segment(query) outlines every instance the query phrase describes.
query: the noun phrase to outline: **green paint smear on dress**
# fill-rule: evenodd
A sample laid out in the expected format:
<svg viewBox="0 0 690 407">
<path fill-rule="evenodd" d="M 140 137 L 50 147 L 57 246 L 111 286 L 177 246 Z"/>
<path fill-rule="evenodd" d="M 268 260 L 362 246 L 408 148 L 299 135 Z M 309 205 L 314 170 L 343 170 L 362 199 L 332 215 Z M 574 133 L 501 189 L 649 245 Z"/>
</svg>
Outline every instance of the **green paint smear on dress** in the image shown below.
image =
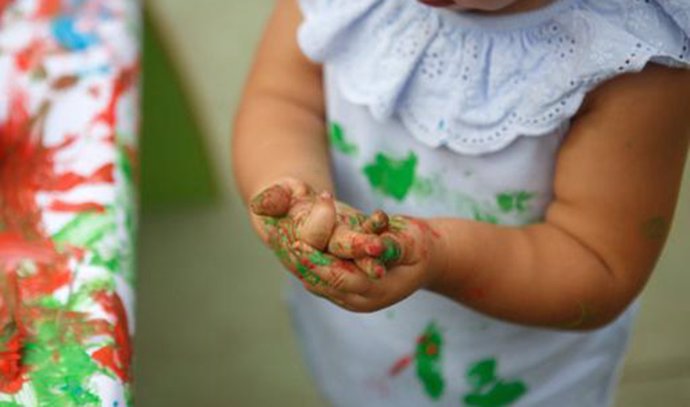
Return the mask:
<svg viewBox="0 0 690 407">
<path fill-rule="evenodd" d="M 525 191 L 519 191 L 515 192 L 507 192 L 499 194 L 496 199 L 499 207 L 502 211 L 507 213 L 511 212 L 524 213 L 529 209 L 529 203 L 535 196 L 535 194 Z"/>
<path fill-rule="evenodd" d="M 393 198 L 399 201 L 403 201 L 407 196 L 415 182 L 415 175 L 418 158 L 414 153 L 410 152 L 407 158 L 400 160 L 391 157 L 383 153 L 378 153 L 375 157 L 374 162 L 364 167 L 363 171 L 372 187 L 385 195 Z"/>
<path fill-rule="evenodd" d="M 329 127 L 329 138 L 330 142 L 334 149 L 338 151 L 343 154 L 352 156 L 357 154 L 358 150 L 357 146 L 346 139 L 344 131 L 341 125 L 335 122 L 332 122 Z"/>
<path fill-rule="evenodd" d="M 417 375 L 423 385 L 428 396 L 435 400 L 440 399 L 443 394 L 445 386 L 445 382 L 442 374 L 441 357 L 443 342 L 442 334 L 435 323 L 430 323 L 418 341 L 415 357 Z"/>
<path fill-rule="evenodd" d="M 463 400 L 466 407 L 505 407 L 511 405 L 527 393 L 527 388 L 525 384 L 519 381 L 506 381 L 499 378 L 496 373 L 497 367 L 497 363 L 495 359 L 485 359 L 471 366 L 467 372 L 467 380 L 472 388 L 471 392 L 464 396 Z"/>
<path fill-rule="evenodd" d="M 100 406 L 101 399 L 88 388 L 90 378 L 100 370 L 85 349 L 73 337 L 73 333 L 63 331 L 54 320 L 39 323 L 36 337 L 25 345 L 24 363 L 32 368 L 29 373 L 30 379 L 38 401 L 37 407 L 83 407 Z"/>
</svg>

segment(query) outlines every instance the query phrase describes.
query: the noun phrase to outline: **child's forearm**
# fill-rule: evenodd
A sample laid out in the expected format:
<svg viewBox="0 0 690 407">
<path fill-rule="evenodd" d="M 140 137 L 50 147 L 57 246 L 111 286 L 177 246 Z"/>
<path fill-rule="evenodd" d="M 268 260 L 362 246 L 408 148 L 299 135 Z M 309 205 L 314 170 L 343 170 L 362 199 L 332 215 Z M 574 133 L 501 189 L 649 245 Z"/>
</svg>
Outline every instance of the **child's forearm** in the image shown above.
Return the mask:
<svg viewBox="0 0 690 407">
<path fill-rule="evenodd" d="M 439 234 L 440 257 L 445 260 L 439 277 L 431 289 L 487 314 L 522 324 L 579 329 L 595 328 L 611 321 L 631 303 L 645 285 L 663 248 L 672 221 L 688 148 L 690 130 L 689 113 L 690 72 L 651 66 L 640 74 L 614 79 L 591 93 L 577 118 L 572 121 L 569 133 L 560 150 L 555 168 L 554 197 L 542 223 L 521 228 L 511 228 L 454 219 L 430 221 Z"/>
<path fill-rule="evenodd" d="M 246 200 L 280 178 L 289 177 L 297 178 L 312 186 L 316 190 L 332 190 L 332 185 L 328 159 L 327 143 L 324 119 L 324 99 L 321 80 L 321 68 L 311 62 L 301 53 L 296 42 L 296 32 L 301 16 L 295 1 L 281 1 L 276 3 L 276 8 L 268 24 L 254 62 L 236 118 L 233 133 L 233 159 L 234 173 L 242 196 Z"/>
<path fill-rule="evenodd" d="M 310 185 L 316 190 L 332 190 L 332 185 L 329 166 L 327 144 L 322 118 L 313 115 L 299 107 L 272 95 L 256 95 L 248 100 L 238 116 L 235 133 L 233 149 L 233 163 L 239 187 L 245 201 L 280 178 L 293 177 L 301 180 Z"/>
<path fill-rule="evenodd" d="M 621 293 L 629 289 L 604 262 L 593 252 L 562 230 L 547 223 L 521 228 L 513 228 L 457 219 L 434 219 L 429 222 L 439 236 L 437 240 L 443 260 L 438 278 L 430 289 L 479 311 L 509 321 L 522 324 L 569 329 L 591 329 L 607 323 L 621 311 L 621 297 L 634 295 Z"/>
</svg>

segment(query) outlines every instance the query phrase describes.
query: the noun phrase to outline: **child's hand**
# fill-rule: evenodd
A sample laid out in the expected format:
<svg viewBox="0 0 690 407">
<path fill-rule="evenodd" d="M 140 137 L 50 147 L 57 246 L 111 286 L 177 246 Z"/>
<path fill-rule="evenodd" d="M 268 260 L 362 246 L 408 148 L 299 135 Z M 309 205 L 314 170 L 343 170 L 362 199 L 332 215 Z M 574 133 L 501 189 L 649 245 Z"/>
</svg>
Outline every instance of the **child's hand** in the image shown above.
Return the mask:
<svg viewBox="0 0 690 407">
<path fill-rule="evenodd" d="M 312 270 L 324 284 L 309 288 L 313 293 L 326 297 L 344 308 L 356 312 L 373 312 L 387 307 L 401 301 L 416 291 L 429 285 L 434 281 L 445 257 L 440 247 L 441 241 L 438 234 L 423 220 L 404 217 L 393 217 L 390 221 L 389 231 L 381 235 L 385 248 L 378 260 L 389 267 L 386 275 L 379 279 L 368 278 L 361 273 L 335 272 L 318 268 Z M 323 257 L 331 261 L 338 260 L 302 243 L 296 243 L 295 251 L 302 263 L 310 259 Z"/>
<path fill-rule="evenodd" d="M 342 259 L 352 259 L 363 269 L 374 275 L 381 275 L 385 270 L 382 264 L 373 258 L 379 257 L 384 251 L 382 240 L 376 234 L 387 228 L 388 217 L 380 211 L 370 217 L 340 202 L 335 202 L 329 193 L 317 195 L 314 190 L 301 181 L 289 178 L 282 180 L 259 194 L 252 200 L 251 209 L 254 227 L 265 242 L 278 256 L 282 263 L 308 286 L 322 285 L 322 281 L 312 270 L 319 267 L 322 273 L 358 272 L 353 262 Z M 327 249 L 341 258 L 330 256 L 302 260 L 293 248 L 298 241 L 306 247 L 311 247 L 320 253 Z"/>
</svg>

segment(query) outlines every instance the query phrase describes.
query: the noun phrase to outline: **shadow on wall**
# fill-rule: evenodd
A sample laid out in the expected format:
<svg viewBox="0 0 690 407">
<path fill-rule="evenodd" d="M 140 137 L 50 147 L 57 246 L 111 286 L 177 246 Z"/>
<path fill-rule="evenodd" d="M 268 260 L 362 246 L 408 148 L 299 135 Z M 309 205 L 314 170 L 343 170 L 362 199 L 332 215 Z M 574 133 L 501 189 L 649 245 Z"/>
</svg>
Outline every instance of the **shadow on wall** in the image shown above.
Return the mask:
<svg viewBox="0 0 690 407">
<path fill-rule="evenodd" d="M 218 194 L 210 168 L 200 125 L 186 97 L 185 88 L 170 59 L 170 51 L 161 40 L 161 35 L 149 12 L 145 10 L 144 14 L 143 70 L 143 85 L 142 122 L 140 142 L 141 146 L 141 201 L 144 212 L 154 211 L 170 207 L 177 207 L 209 203 L 215 200 Z"/>
</svg>

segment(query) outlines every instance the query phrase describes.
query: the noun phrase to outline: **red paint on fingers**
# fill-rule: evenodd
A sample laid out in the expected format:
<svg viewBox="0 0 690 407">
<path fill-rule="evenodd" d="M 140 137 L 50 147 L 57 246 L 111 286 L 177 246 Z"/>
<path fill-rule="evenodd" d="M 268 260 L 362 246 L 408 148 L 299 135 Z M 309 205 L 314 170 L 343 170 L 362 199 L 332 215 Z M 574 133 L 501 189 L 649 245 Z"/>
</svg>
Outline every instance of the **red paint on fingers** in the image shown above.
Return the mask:
<svg viewBox="0 0 690 407">
<path fill-rule="evenodd" d="M 286 215 L 290 208 L 291 200 L 291 196 L 288 190 L 279 185 L 275 185 L 261 192 L 251 201 L 250 208 L 253 213 L 260 216 L 281 217 Z"/>
</svg>

